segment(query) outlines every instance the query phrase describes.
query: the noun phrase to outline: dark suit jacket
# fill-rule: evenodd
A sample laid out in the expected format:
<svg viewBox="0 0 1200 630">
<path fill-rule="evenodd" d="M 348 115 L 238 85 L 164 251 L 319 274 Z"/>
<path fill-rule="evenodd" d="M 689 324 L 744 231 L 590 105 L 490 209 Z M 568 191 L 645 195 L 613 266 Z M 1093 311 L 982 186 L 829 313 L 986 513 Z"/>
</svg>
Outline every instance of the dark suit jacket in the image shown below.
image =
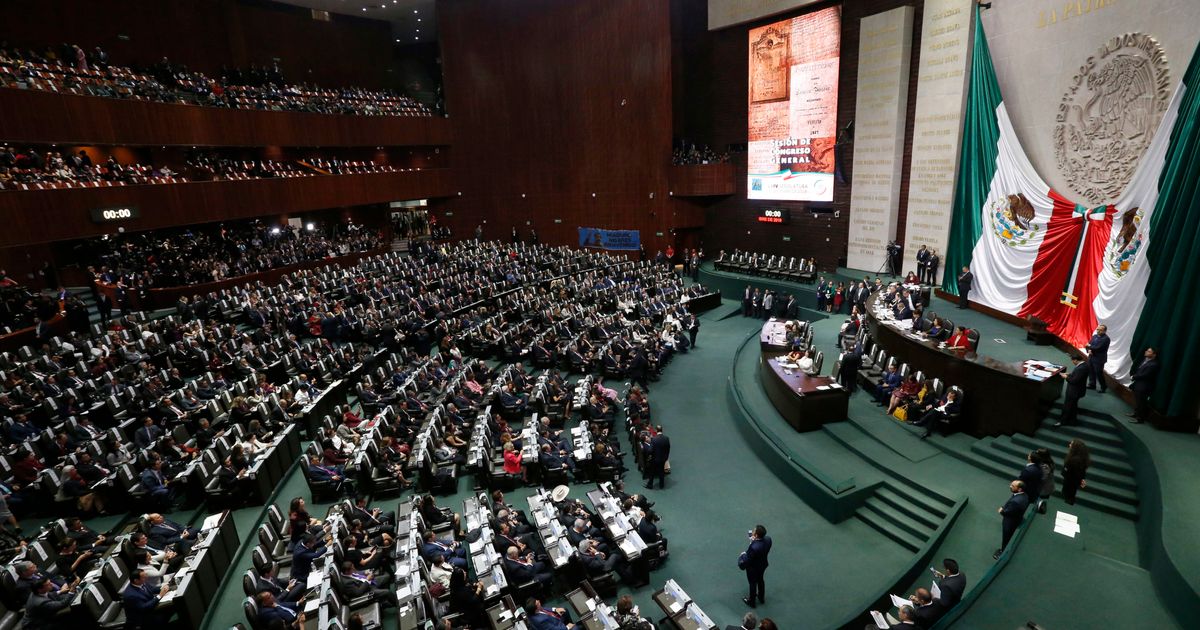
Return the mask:
<svg viewBox="0 0 1200 630">
<path fill-rule="evenodd" d="M 546 613 L 539 611 L 528 617 L 529 624 L 533 630 L 566 630 L 566 626 L 562 619 Z"/>
<path fill-rule="evenodd" d="M 1137 394 L 1147 396 L 1153 392 L 1159 367 L 1157 360 L 1145 359 L 1139 366 L 1132 376 L 1131 390 Z"/>
<path fill-rule="evenodd" d="M 1091 371 L 1089 363 L 1085 361 L 1075 366 L 1067 376 L 1066 397 L 1082 398 L 1085 395 L 1087 382 Z"/>
<path fill-rule="evenodd" d="M 506 574 L 514 584 L 523 584 L 535 580 L 537 576 L 536 567 L 532 564 L 524 564 L 510 559 L 506 557 L 503 561 L 503 566 Z"/>
<path fill-rule="evenodd" d="M 1039 465 L 1030 463 L 1021 470 L 1018 478 L 1025 484 L 1025 490 L 1029 497 L 1039 496 L 1042 485 L 1043 479 L 1042 471 Z"/>
<path fill-rule="evenodd" d="M 140 588 L 130 586 L 125 589 L 122 595 L 123 604 L 129 628 L 149 627 L 160 622 L 159 616 L 154 613 L 159 600 L 157 593 L 148 592 L 149 588 L 144 586 Z"/>
<path fill-rule="evenodd" d="M 294 608 L 294 604 L 277 601 L 275 607 L 263 607 L 259 609 L 258 621 L 266 628 L 270 622 L 276 619 L 281 619 L 284 623 L 285 627 L 290 627 L 292 622 L 298 617 Z"/>
<path fill-rule="evenodd" d="M 928 605 L 922 606 L 914 606 L 914 620 L 917 626 L 921 628 L 927 629 L 934 625 L 948 611 L 936 600 Z"/>
<path fill-rule="evenodd" d="M 327 549 L 323 546 L 316 547 L 310 550 L 305 546 L 301 544 L 297 544 L 293 556 L 293 562 L 290 575 L 292 579 L 305 580 L 311 572 L 313 560 L 321 556 Z"/>
<path fill-rule="evenodd" d="M 961 599 L 965 591 L 965 576 L 960 573 L 953 576 L 949 576 L 942 579 L 939 584 L 941 595 L 938 602 L 947 610 L 954 607 Z"/>
<path fill-rule="evenodd" d="M 745 569 L 748 574 L 757 575 L 761 575 L 769 565 L 768 556 L 773 543 L 769 536 L 759 540 L 752 540 L 745 553 L 746 554 Z"/>
<path fill-rule="evenodd" d="M 1010 529 L 1015 530 L 1020 524 L 1025 515 L 1027 509 L 1029 505 L 1029 496 L 1025 493 L 1019 493 L 1011 496 L 1009 500 L 1003 506 L 1001 512 L 1003 519 L 1003 525 L 1006 530 Z"/>
<path fill-rule="evenodd" d="M 670 453 L 670 440 L 666 435 L 660 433 L 651 439 L 649 446 L 649 453 L 655 466 L 659 466 L 663 465 L 668 461 Z"/>
<path fill-rule="evenodd" d="M 1087 347 L 1090 352 L 1089 357 L 1089 361 L 1102 367 L 1107 361 L 1108 350 L 1110 343 L 1110 338 L 1106 335 L 1093 335 L 1091 338 Z"/>
</svg>

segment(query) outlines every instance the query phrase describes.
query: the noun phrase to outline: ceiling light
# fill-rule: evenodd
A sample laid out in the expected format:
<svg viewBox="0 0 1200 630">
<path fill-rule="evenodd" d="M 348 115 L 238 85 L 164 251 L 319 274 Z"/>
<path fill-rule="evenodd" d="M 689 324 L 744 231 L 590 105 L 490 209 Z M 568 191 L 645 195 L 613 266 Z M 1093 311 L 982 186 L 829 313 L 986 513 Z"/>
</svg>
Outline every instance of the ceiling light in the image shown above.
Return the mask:
<svg viewBox="0 0 1200 630">
<path fill-rule="evenodd" d="M 421 22 L 422 20 L 421 18 L 417 18 L 417 22 Z"/>
</svg>

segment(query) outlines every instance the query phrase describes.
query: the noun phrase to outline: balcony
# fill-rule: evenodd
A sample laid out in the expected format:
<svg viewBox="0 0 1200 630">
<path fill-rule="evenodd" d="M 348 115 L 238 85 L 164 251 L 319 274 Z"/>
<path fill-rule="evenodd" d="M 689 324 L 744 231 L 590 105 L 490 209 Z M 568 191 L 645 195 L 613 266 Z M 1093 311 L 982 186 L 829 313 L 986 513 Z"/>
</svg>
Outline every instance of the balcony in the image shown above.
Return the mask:
<svg viewBox="0 0 1200 630">
<path fill-rule="evenodd" d="M 130 232 L 217 221 L 257 217 L 265 214 L 299 212 L 412 199 L 446 197 L 454 194 L 453 169 L 427 169 L 415 171 L 286 178 L 196 182 L 0 192 L 0 221 L 6 228 L 0 231 L 0 247 L 5 247 L 97 236 L 122 228 Z M 121 220 L 122 213 L 110 213 L 116 220 L 104 222 L 93 220 L 93 209 L 137 208 L 137 217 Z"/>
<path fill-rule="evenodd" d="M 448 118 L 433 116 L 364 116 L 232 109 L 86 96 L 12 88 L 0 88 L 0 140 L 16 143 L 102 144 L 123 145 L 350 147 L 379 146 L 448 145 L 451 137 Z"/>
</svg>

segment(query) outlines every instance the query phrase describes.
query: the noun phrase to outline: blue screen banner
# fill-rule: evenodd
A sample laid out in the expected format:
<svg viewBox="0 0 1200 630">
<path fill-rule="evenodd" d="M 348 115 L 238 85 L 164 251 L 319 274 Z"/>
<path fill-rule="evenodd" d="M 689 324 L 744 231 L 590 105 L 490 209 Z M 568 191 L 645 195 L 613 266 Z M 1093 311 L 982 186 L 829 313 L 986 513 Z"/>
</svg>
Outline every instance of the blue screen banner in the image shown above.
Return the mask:
<svg viewBox="0 0 1200 630">
<path fill-rule="evenodd" d="M 635 251 L 639 250 L 640 244 L 640 234 L 638 230 L 610 230 L 595 228 L 578 227 L 580 247 L 610 250 Z"/>
</svg>

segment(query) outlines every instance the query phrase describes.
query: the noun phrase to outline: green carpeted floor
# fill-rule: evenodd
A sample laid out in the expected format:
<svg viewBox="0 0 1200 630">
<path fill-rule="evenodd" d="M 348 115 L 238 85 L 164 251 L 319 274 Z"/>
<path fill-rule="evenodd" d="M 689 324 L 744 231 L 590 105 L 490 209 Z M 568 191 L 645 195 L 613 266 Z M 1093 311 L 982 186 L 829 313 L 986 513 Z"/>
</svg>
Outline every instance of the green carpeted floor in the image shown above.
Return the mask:
<svg viewBox="0 0 1200 630">
<path fill-rule="evenodd" d="M 736 357 L 737 347 L 762 323 L 737 316 L 721 319 L 737 306 L 730 302 L 704 316 L 697 349 L 676 359 L 650 393 L 655 422 L 663 424 L 672 440 L 672 471 L 666 490 L 647 491 L 662 519 L 663 534 L 670 539 L 671 560 L 652 576 L 651 585 L 632 592 L 644 613 L 659 615 L 649 596 L 668 578 L 675 578 L 720 625 L 737 623 L 743 612 L 744 576 L 735 568 L 736 555 L 746 546 L 745 531 L 759 522 L 767 526 L 775 542 L 767 578 L 767 603 L 757 611 L 790 628 L 828 628 L 844 618 L 914 559 L 910 552 L 854 518 L 832 524 L 807 505 L 760 460 L 735 423 L 745 421 L 728 413 L 727 388 L 731 370 L 755 370 L 756 356 Z M 1031 619 L 1049 628 L 1120 627 L 1181 628 L 1168 614 L 1139 560 L 1135 522 L 1078 506 L 1074 508 L 1084 529 L 1075 540 L 1051 532 L 1052 518 L 1039 517 L 1007 568 L 956 628 L 1014 628 Z M 760 422 L 771 423 L 788 445 L 834 477 L 851 474 L 860 484 L 882 479 L 901 480 L 949 496 L 967 495 L 969 502 L 934 555 L 957 557 L 970 581 L 991 567 L 991 553 L 999 543 L 1000 523 L 995 511 L 1008 495 L 1004 480 L 927 446 L 888 418 L 861 393 L 851 398 L 851 421 L 806 434 L 794 433 L 759 392 L 749 391 L 745 400 Z M 939 301 L 935 309 L 954 313 L 964 323 L 984 331 L 984 352 L 1007 360 L 1034 358 L 1064 360 L 1054 349 L 1026 344 L 1021 331 L 973 312 L 952 311 L 952 305 Z M 235 561 L 223 592 L 216 598 L 206 628 L 223 629 L 242 621 L 240 576 L 250 564 L 248 552 Z M 816 323 L 816 343 L 827 352 L 826 371 L 832 366 L 833 342 L 840 317 Z M 293 472 L 279 493 L 279 504 L 308 493 L 299 472 Z M 262 509 L 252 508 L 235 513 L 239 535 L 249 540 Z M 1123 409 L 1113 396 L 1092 396 L 1084 400 L 1084 407 L 1115 411 Z M 438 500 L 458 511 L 470 492 L 471 480 L 463 479 L 458 494 Z M 510 499 L 521 505 L 528 490 L 511 492 Z M 1167 473 L 1165 484 L 1182 484 L 1182 477 Z M 641 488 L 635 473 L 626 479 L 630 489 Z M 1193 435 L 1186 452 L 1195 454 Z"/>
</svg>

